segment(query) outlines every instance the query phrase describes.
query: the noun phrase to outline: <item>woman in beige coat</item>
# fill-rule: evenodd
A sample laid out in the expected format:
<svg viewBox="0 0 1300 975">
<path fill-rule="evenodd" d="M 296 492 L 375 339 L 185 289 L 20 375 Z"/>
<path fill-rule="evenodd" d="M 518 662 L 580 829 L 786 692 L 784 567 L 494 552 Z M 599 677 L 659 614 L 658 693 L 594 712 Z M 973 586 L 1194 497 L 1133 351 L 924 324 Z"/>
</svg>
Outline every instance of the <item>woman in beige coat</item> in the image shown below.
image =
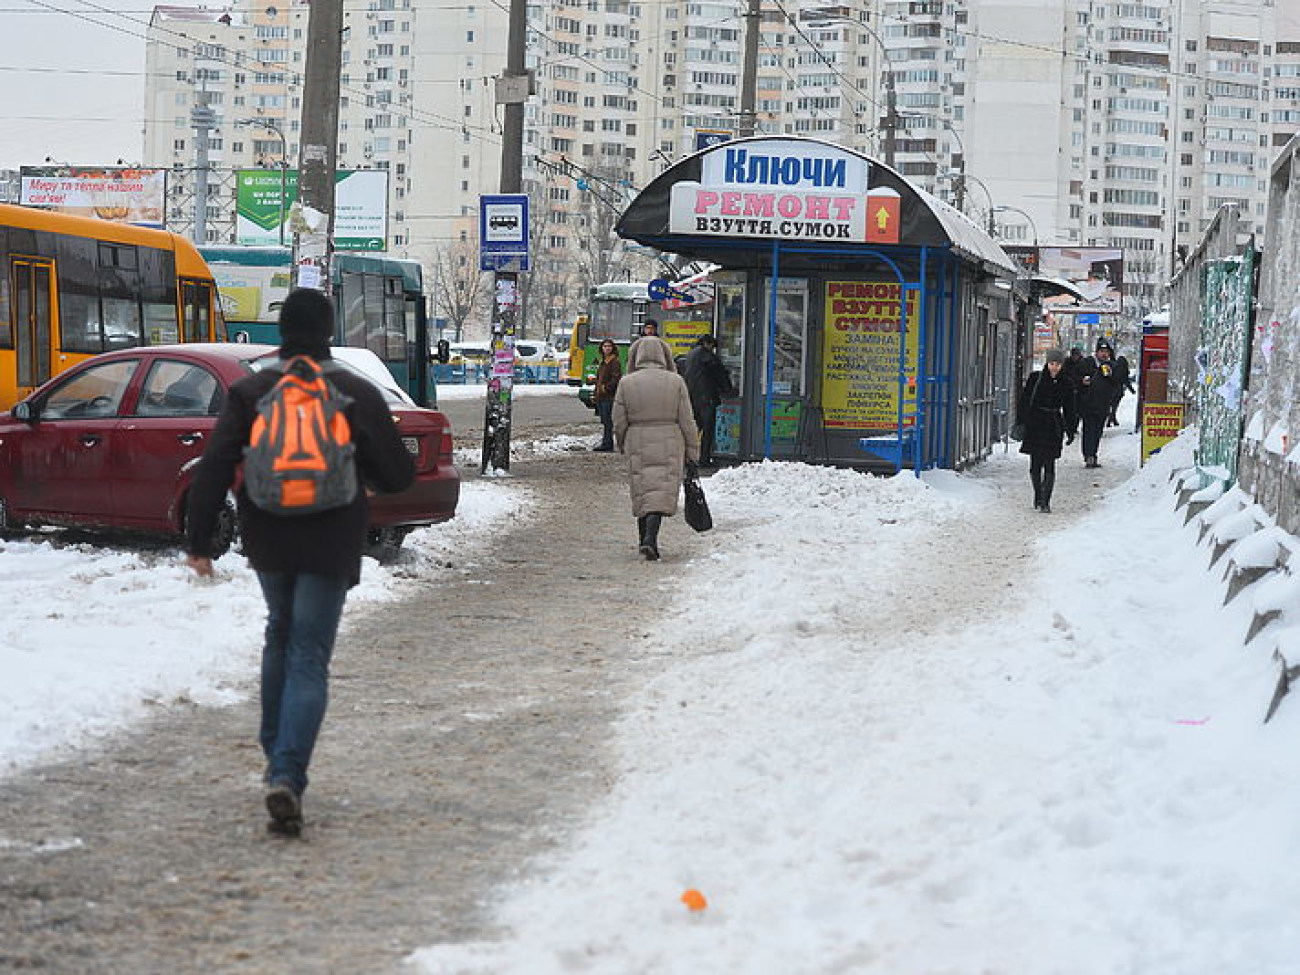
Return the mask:
<svg viewBox="0 0 1300 975">
<path fill-rule="evenodd" d="M 658 533 L 662 517 L 676 515 L 685 462 L 698 462 L 699 444 L 688 390 L 683 379 L 677 375 L 669 345 L 659 337 L 647 336 L 635 341 L 628 352 L 628 373 L 617 386 L 613 412 L 614 431 L 619 450 L 627 455 L 633 512 L 639 522 L 639 552 L 650 561 L 659 559 Z"/>
</svg>

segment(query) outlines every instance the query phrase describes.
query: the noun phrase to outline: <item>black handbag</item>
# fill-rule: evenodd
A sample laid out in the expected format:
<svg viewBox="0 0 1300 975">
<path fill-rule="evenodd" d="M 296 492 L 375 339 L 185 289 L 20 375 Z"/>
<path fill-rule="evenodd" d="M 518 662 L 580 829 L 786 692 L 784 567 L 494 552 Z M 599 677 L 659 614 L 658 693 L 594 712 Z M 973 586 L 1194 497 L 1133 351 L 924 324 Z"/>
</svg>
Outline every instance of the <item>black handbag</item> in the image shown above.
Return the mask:
<svg viewBox="0 0 1300 975">
<path fill-rule="evenodd" d="M 713 522 L 705 494 L 693 465 L 688 465 L 684 479 L 685 504 L 684 515 L 687 524 L 697 532 L 704 532 L 713 528 Z"/>
</svg>

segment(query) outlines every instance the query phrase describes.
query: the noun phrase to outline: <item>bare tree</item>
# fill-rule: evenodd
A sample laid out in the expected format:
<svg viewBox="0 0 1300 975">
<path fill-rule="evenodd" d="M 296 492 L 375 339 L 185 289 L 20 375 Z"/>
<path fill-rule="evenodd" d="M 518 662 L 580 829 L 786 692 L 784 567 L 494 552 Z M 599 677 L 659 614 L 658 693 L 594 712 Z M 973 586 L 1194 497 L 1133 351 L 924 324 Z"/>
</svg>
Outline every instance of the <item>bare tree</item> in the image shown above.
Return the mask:
<svg viewBox="0 0 1300 975">
<path fill-rule="evenodd" d="M 452 327 L 455 341 L 463 340 L 469 324 L 490 294 L 485 273 L 479 270 L 477 249 L 472 241 L 463 240 L 438 248 L 433 255 L 430 291 L 435 314 L 446 318 Z"/>
</svg>

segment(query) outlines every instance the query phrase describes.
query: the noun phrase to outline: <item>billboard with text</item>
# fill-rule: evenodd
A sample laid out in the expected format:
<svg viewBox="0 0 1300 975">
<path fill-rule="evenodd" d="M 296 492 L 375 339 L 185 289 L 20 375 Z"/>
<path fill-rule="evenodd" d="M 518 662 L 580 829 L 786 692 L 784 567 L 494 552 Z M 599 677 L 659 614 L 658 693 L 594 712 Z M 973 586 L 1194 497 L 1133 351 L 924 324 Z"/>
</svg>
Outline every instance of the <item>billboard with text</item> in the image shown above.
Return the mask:
<svg viewBox="0 0 1300 975">
<path fill-rule="evenodd" d="M 152 227 L 163 227 L 167 169 L 51 166 L 47 167 L 21 167 L 20 172 L 20 204 L 54 211 Z"/>
<path fill-rule="evenodd" d="M 292 230 L 287 222 L 298 193 L 298 170 L 256 169 L 238 171 L 236 181 L 236 240 L 239 245 L 271 246 L 292 243 Z M 383 251 L 387 249 L 387 203 L 388 173 L 384 170 L 343 170 L 336 172 L 334 243 L 335 249 L 351 251 Z"/>
</svg>

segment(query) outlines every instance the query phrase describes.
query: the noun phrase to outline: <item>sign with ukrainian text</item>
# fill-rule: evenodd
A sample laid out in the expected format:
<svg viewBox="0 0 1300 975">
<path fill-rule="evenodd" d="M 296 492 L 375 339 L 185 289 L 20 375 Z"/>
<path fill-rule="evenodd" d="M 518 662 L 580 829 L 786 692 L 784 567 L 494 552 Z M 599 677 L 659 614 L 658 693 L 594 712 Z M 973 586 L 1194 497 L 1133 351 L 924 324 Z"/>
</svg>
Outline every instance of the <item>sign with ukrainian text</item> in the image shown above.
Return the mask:
<svg viewBox="0 0 1300 975">
<path fill-rule="evenodd" d="M 681 181 L 673 185 L 670 200 L 670 232 L 694 235 L 818 240 L 860 243 L 867 239 L 868 218 L 866 194 L 869 176 L 869 161 L 832 146 L 775 139 L 758 144 L 724 145 L 701 157 L 701 181 Z"/>
<path fill-rule="evenodd" d="M 701 183 L 707 187 L 761 188 L 823 193 L 830 192 L 864 195 L 868 188 L 869 162 L 864 158 L 830 145 L 791 140 L 766 140 L 761 142 L 719 147 L 701 158 Z"/>
<path fill-rule="evenodd" d="M 267 246 L 292 243 L 292 233 L 288 226 L 288 219 L 298 195 L 298 170 L 254 169 L 238 171 L 236 175 L 236 240 L 239 245 Z M 334 226 L 334 248 L 346 251 L 386 251 L 388 173 L 383 170 L 340 170 L 335 173 Z"/>
<path fill-rule="evenodd" d="M 27 206 L 53 210 L 57 212 L 153 227 L 163 227 L 167 169 L 140 168 L 22 167 L 20 171 L 20 204 Z"/>
<path fill-rule="evenodd" d="M 917 365 L 920 328 L 919 289 L 907 289 L 906 314 L 906 357 L 901 357 L 900 333 L 903 326 L 902 286 L 896 281 L 827 281 L 826 282 L 823 336 L 821 394 L 825 427 L 868 430 L 896 429 L 899 423 L 900 365 L 903 372 L 903 427 L 911 427 L 915 422 Z"/>
<path fill-rule="evenodd" d="M 1151 456 L 1176 438 L 1185 425 L 1185 403 L 1142 403 L 1141 416 L 1141 464 L 1145 464 Z"/>
<path fill-rule="evenodd" d="M 670 232 L 695 235 L 819 240 L 861 243 L 866 237 L 866 197 L 790 191 L 711 190 L 691 182 L 678 182 L 672 186 L 670 206 Z"/>
</svg>

